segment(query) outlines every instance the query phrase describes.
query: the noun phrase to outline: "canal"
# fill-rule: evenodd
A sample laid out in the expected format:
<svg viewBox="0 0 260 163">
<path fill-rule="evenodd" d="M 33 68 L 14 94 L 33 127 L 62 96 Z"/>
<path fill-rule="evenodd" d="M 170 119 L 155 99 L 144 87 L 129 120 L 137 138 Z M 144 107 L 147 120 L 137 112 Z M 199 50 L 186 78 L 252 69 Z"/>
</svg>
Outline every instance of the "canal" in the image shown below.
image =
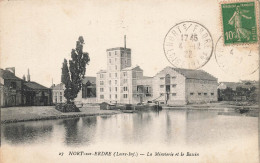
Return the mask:
<svg viewBox="0 0 260 163">
<path fill-rule="evenodd" d="M 68 155 L 72 151 L 83 151 L 89 153 L 88 160 L 99 161 L 108 159 L 113 162 L 118 161 L 118 158 L 106 156 L 98 157 L 93 155 L 94 152 L 134 152 L 145 155 L 139 155 L 135 160 L 165 161 L 166 162 L 170 160 L 173 162 L 183 161 L 184 162 L 193 160 L 193 162 L 210 161 L 236 160 L 238 156 L 242 158 L 238 162 L 249 157 L 254 161 L 258 161 L 258 117 L 246 116 L 233 112 L 227 112 L 200 110 L 164 110 L 159 112 L 141 112 L 132 114 L 128 113 L 105 116 L 93 116 L 69 119 L 24 122 L 5 124 L 1 124 L 1 144 L 2 152 L 11 156 L 14 151 L 16 158 L 21 158 L 20 162 L 27 162 L 33 155 L 34 161 L 54 159 L 58 159 L 62 162 L 80 161 L 85 158 Z M 196 154 L 200 156 L 186 157 L 155 156 L 155 152 L 168 153 L 170 152 L 175 153 L 182 152 L 186 154 L 188 152 Z M 124 156 L 125 161 L 131 162 L 132 158 Z M 148 151 L 153 156 L 147 156 Z M 62 152 L 64 156 L 59 156 Z"/>
</svg>

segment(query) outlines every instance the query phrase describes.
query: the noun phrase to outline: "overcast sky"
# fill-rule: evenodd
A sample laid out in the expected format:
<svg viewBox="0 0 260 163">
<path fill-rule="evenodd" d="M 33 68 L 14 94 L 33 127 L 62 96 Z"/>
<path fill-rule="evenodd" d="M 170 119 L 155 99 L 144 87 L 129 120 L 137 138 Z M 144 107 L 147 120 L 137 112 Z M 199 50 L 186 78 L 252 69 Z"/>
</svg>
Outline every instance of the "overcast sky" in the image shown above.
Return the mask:
<svg viewBox="0 0 260 163">
<path fill-rule="evenodd" d="M 75 48 L 76 42 L 79 36 L 83 36 L 85 40 L 84 51 L 88 52 L 91 60 L 87 67 L 86 76 L 96 76 L 96 72 L 102 69 L 106 69 L 106 49 L 115 47 L 124 46 L 124 35 L 127 35 L 127 48 L 132 48 L 132 61 L 133 65 L 139 65 L 144 71 L 144 75 L 153 76 L 159 71 L 167 66 L 172 66 L 165 57 L 163 49 L 163 44 L 164 38 L 169 29 L 177 23 L 184 21 L 194 21 L 204 25 L 212 35 L 214 46 L 221 35 L 220 9 L 217 1 L 213 0 L 199 0 L 193 2 L 184 0 L 176 1 L 157 1 L 155 0 L 139 2 L 134 0 L 128 1 L 64 1 L 22 1 L 2 1 L 0 4 L 0 47 L 1 61 L 0 68 L 12 67 L 16 67 L 16 75 L 22 79 L 23 74 L 27 74 L 27 70 L 29 67 L 32 80 L 44 85 L 50 88 L 52 81 L 52 77 L 55 84 L 60 83 L 61 68 L 64 58 L 70 59 L 71 48 Z M 213 54 L 210 60 L 202 69 L 210 73 L 219 79 L 219 81 L 236 81 L 243 79 L 258 80 L 258 71 L 250 75 L 235 76 L 221 70 L 215 59 L 215 54 Z"/>
</svg>

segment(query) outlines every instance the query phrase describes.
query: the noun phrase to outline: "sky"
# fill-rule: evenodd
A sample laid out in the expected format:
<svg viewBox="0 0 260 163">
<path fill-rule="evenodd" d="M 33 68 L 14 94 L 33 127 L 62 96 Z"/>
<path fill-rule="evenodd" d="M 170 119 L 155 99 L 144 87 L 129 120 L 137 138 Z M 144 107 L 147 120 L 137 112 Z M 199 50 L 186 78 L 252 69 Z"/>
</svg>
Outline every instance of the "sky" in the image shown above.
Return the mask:
<svg viewBox="0 0 260 163">
<path fill-rule="evenodd" d="M 50 87 L 52 83 L 56 84 L 60 83 L 61 75 L 61 69 L 64 58 L 70 59 L 70 55 L 71 49 L 75 48 L 78 37 L 83 35 L 85 42 L 84 51 L 89 53 L 90 61 L 86 71 L 86 76 L 95 76 L 100 69 L 106 69 L 106 49 L 124 46 L 124 34 L 127 38 L 127 48 L 131 48 L 132 52 L 132 65 L 139 65 L 144 71 L 144 75 L 149 76 L 153 76 L 162 69 L 167 66 L 172 66 L 166 58 L 163 49 L 164 38 L 167 33 L 174 25 L 183 21 L 194 21 L 200 23 L 208 29 L 212 36 L 214 47 L 213 52 L 215 52 L 215 45 L 222 34 L 219 2 L 212 0 L 199 0 L 195 1 L 179 0 L 172 1 L 168 0 L 164 1 L 154 0 L 139 2 L 136 0 L 86 1 L 81 0 L 71 1 L 66 0 L 46 1 L 39 1 L 22 0 L 18 1 L 0 1 L 0 68 L 15 67 L 17 76 L 21 78 L 24 74 L 27 75 L 27 69 L 30 69 L 31 80 L 39 83 L 45 86 Z M 207 64 L 201 68 L 216 77 L 221 81 L 258 80 L 259 72 L 250 73 L 235 75 L 221 69 L 216 60 L 215 53 L 213 53 L 211 58 Z M 242 66 L 236 65 L 238 67 L 232 71 L 240 72 L 246 68 Z M 230 61 L 228 57 L 226 61 Z"/>
</svg>

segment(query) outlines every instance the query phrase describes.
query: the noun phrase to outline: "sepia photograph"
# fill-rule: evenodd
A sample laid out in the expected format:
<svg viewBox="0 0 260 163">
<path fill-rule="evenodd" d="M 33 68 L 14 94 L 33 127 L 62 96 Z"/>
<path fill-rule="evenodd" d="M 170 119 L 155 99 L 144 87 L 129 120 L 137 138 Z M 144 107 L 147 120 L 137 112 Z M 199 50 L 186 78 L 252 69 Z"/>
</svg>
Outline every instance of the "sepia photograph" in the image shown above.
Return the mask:
<svg viewBox="0 0 260 163">
<path fill-rule="evenodd" d="M 134 0 L 74 0 L 0 0 L 0 104 L 1 114 L 0 163 L 39 163 L 44 162 L 69 163 L 73 162 L 150 163 L 259 163 L 259 157 L 259 51 L 259 0 L 253 0 L 146 0 L 142 1 Z"/>
</svg>

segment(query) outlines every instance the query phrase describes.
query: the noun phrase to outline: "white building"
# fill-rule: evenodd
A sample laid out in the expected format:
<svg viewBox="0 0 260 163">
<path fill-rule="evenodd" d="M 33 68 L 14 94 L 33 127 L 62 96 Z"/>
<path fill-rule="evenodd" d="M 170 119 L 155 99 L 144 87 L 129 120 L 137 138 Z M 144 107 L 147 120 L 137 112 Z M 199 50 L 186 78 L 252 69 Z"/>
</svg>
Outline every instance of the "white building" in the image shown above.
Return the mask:
<svg viewBox="0 0 260 163">
<path fill-rule="evenodd" d="M 131 55 L 131 49 L 119 47 L 115 48 L 107 49 L 107 70 L 101 70 L 97 73 L 96 84 L 97 102 L 100 103 L 104 102 L 113 103 L 128 103 L 133 104 L 155 100 L 160 102 L 161 104 L 180 105 L 191 103 L 212 102 L 217 100 L 217 78 L 202 70 L 195 70 L 183 69 L 168 67 L 159 72 L 153 77 L 147 77 L 143 76 L 143 70 L 138 66 L 132 66 Z"/>
</svg>

